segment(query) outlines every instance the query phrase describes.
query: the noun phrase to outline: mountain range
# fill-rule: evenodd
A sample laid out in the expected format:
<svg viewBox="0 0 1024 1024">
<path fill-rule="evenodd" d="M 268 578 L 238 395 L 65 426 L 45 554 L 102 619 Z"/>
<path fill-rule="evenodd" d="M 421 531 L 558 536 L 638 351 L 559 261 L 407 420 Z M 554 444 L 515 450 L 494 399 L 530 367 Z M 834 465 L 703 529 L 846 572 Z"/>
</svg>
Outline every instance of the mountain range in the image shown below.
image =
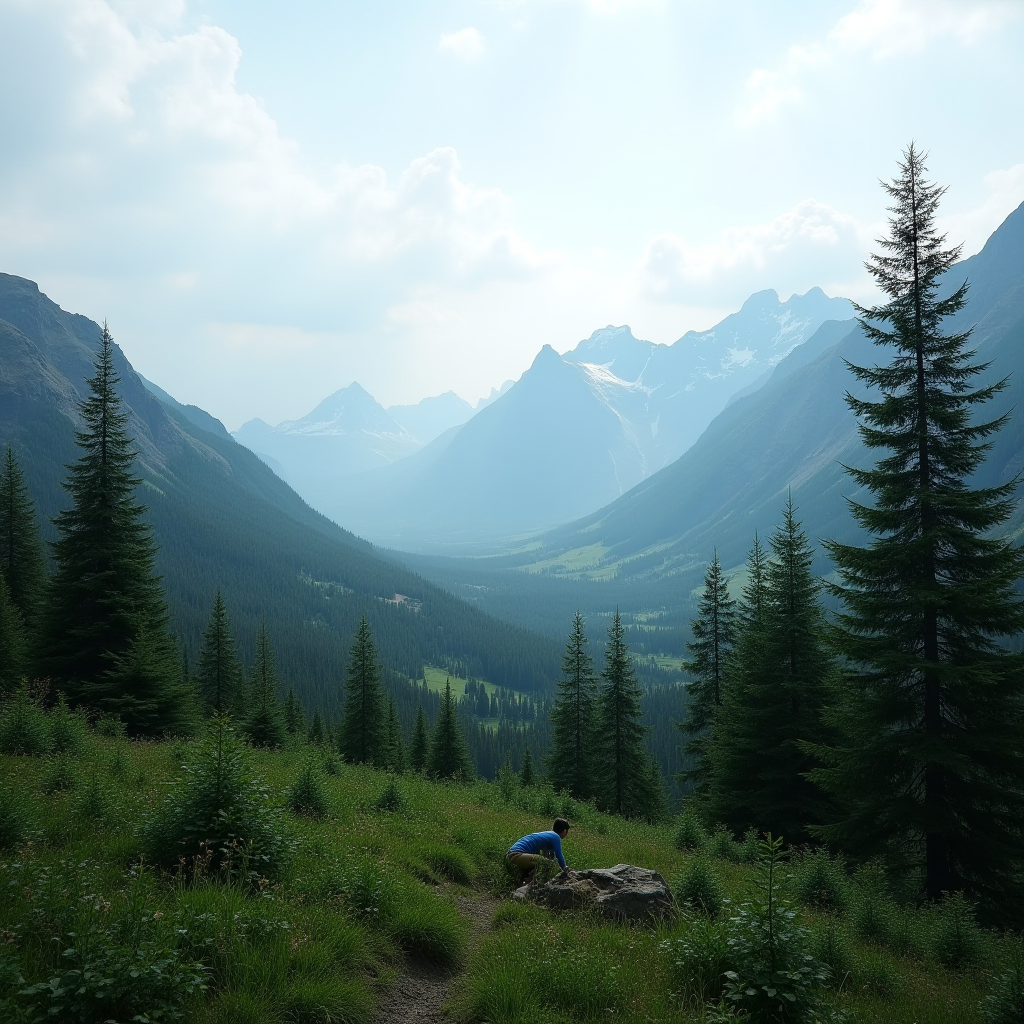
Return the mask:
<svg viewBox="0 0 1024 1024">
<path fill-rule="evenodd" d="M 155 385 L 142 381 L 118 348 L 115 355 L 120 394 L 130 415 L 129 428 L 135 439 L 140 490 L 159 546 L 158 567 L 164 578 L 176 632 L 194 656 L 216 589 L 223 592 L 243 652 L 251 658 L 258 623 L 268 622 L 285 686 L 293 682 L 309 704 L 334 711 L 349 646 L 361 614 L 370 618 L 382 659 L 389 669 L 416 678 L 424 664 L 455 665 L 475 675 L 523 690 L 547 688 L 557 675 L 558 647 L 546 639 L 493 619 L 376 552 L 372 546 L 314 511 L 255 455 L 231 437 L 220 422 L 199 408 L 180 404 Z M 0 443 L 11 443 L 22 465 L 47 536 L 52 537 L 51 518 L 69 502 L 62 487 L 67 465 L 78 457 L 73 434 L 80 423 L 78 408 L 97 353 L 100 327 L 88 318 L 64 311 L 28 280 L 0 273 Z"/>
<path fill-rule="evenodd" d="M 735 393 L 758 388 L 782 359 L 828 320 L 851 316 L 851 304 L 815 289 L 782 302 L 774 291 L 759 292 L 712 330 L 688 333 L 670 346 L 636 339 L 628 327 L 608 327 L 596 332 L 563 356 L 546 344 L 521 378 L 506 392 L 463 424 L 454 424 L 422 448 L 401 458 L 392 456 L 399 446 L 414 447 L 410 433 L 388 430 L 379 405 L 358 388 L 358 417 L 344 407 L 346 437 L 375 436 L 374 459 L 390 464 L 358 474 L 338 470 L 355 464 L 351 456 L 333 460 L 327 453 L 329 423 L 342 422 L 337 403 L 287 427 L 289 448 L 273 447 L 266 432 L 256 437 L 250 424 L 237 433 L 238 439 L 281 462 L 284 476 L 322 513 L 376 542 L 401 549 L 466 550 L 495 545 L 572 520 L 612 501 L 678 458 Z M 338 394 L 348 397 L 358 385 Z"/>
<path fill-rule="evenodd" d="M 803 344 L 778 363 L 757 390 L 734 398 L 680 458 L 601 509 L 532 540 L 518 551 L 494 558 L 458 559 L 407 557 L 408 563 L 449 589 L 513 620 L 540 626 L 550 607 L 565 613 L 557 583 L 600 581 L 600 586 L 567 590 L 579 607 L 604 610 L 613 601 L 635 608 L 639 595 L 645 595 L 647 608 L 679 607 L 691 601 L 715 549 L 728 570 L 740 572 L 756 531 L 764 538 L 780 520 L 782 507 L 791 493 L 810 539 L 858 540 L 858 529 L 849 512 L 848 499 L 865 500 L 843 466 L 870 466 L 875 457 L 863 447 L 854 417 L 843 398 L 848 391 L 864 396 L 848 366 L 888 362 L 889 354 L 869 342 L 855 321 L 826 322 Z M 971 342 L 979 362 L 989 364 L 977 380 L 987 383 L 1007 377 L 1007 387 L 980 414 L 988 418 L 1009 414 L 974 482 L 983 487 L 1015 480 L 1024 468 L 1024 203 L 991 236 L 982 250 L 949 270 L 948 288 L 969 281 L 968 305 L 943 326 L 948 332 L 973 328 Z M 1024 531 L 1024 506 L 1005 528 L 1013 537 Z M 816 571 L 826 576 L 832 569 L 819 546 Z"/>
</svg>

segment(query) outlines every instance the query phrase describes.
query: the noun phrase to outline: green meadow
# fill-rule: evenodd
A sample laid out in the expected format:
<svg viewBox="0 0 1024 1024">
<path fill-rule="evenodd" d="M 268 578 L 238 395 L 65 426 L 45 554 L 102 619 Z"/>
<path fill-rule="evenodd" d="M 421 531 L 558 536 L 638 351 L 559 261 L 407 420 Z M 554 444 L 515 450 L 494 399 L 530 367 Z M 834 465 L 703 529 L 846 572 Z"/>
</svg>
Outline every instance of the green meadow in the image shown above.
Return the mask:
<svg viewBox="0 0 1024 1024">
<path fill-rule="evenodd" d="M 731 962 L 730 927 L 758 877 L 756 846 L 686 818 L 654 827 L 606 815 L 542 786 L 523 788 L 515 780 L 455 786 L 343 763 L 326 748 L 298 744 L 275 752 L 235 746 L 237 772 L 223 784 L 249 787 L 249 812 L 232 803 L 219 819 L 236 838 L 188 847 L 209 808 L 187 792 L 209 793 L 217 741 L 133 742 L 64 720 L 47 740 L 47 715 L 23 706 L 15 723 L 8 707 L 3 746 L 37 751 L 0 757 L 0 1018 L 9 1021 L 373 1022 L 376 1006 L 386 1004 L 411 964 L 427 965 L 443 980 L 445 1013 L 463 1022 L 738 1020 L 719 999 Z M 803 946 L 832 972 L 818 987 L 816 1019 L 926 1024 L 1020 1019 L 982 1014 L 990 991 L 1012 995 L 1022 968 L 1018 940 L 980 928 L 967 905 L 920 908 L 890 889 L 877 871 L 849 875 L 838 861 L 808 853 L 785 860 L 779 876 Z M 565 852 L 572 868 L 628 862 L 656 869 L 673 882 L 682 907 L 675 919 L 646 927 L 606 923 L 585 912 L 560 914 L 516 902 L 503 854 L 519 835 L 548 827 L 556 812 L 573 820 Z"/>
</svg>

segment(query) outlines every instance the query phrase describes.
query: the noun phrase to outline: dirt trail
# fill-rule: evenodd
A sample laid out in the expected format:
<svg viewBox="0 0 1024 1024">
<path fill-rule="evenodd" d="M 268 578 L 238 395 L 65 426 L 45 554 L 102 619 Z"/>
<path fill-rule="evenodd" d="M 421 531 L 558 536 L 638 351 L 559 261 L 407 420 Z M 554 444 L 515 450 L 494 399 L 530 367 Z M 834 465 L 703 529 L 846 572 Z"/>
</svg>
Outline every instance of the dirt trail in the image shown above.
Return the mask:
<svg viewBox="0 0 1024 1024">
<path fill-rule="evenodd" d="M 408 958 L 401 973 L 391 988 L 379 998 L 374 1020 L 376 1024 L 449 1024 L 451 1018 L 442 1011 L 449 999 L 459 971 L 452 972 L 420 958 Z M 459 913 L 471 923 L 467 949 L 471 952 L 486 932 L 490 930 L 493 913 L 499 902 L 495 898 L 480 892 L 471 892 L 458 895 Z"/>
</svg>

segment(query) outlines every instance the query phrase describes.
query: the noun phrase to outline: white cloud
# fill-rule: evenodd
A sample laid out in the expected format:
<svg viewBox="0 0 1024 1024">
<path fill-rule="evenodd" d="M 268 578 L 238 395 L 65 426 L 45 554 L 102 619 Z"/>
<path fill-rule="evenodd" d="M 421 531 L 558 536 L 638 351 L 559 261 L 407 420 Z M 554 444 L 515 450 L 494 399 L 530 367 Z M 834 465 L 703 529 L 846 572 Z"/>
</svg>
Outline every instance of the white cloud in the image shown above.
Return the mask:
<svg viewBox="0 0 1024 1024">
<path fill-rule="evenodd" d="M 766 223 L 729 228 L 717 241 L 696 245 L 668 232 L 649 241 L 638 277 L 640 291 L 652 299 L 679 303 L 738 302 L 751 292 L 771 286 L 786 291 L 801 291 L 816 284 L 827 290 L 851 290 L 861 277 L 860 265 L 870 233 L 853 218 L 810 198 Z"/>
<path fill-rule="evenodd" d="M 941 216 L 940 223 L 951 244 L 964 243 L 964 254 L 970 255 L 980 250 L 994 230 L 1024 201 L 1024 162 L 1005 169 L 997 169 L 984 176 L 983 181 L 989 194 L 976 209 Z"/>
<path fill-rule="evenodd" d="M 441 35 L 438 45 L 439 51 L 450 54 L 465 61 L 474 61 L 483 56 L 485 48 L 483 38 L 479 31 L 471 26 L 455 32 Z"/>
<path fill-rule="evenodd" d="M 873 59 L 882 60 L 922 51 L 941 38 L 950 38 L 963 45 L 972 45 L 1024 15 L 1024 7 L 1019 0 L 860 0 L 856 7 L 837 22 L 823 40 L 790 47 L 778 69 L 755 69 L 747 79 L 738 115 L 741 124 L 748 125 L 770 119 L 784 107 L 801 101 L 805 94 L 804 80 L 809 70 L 829 65 L 841 56 L 869 54 Z"/>
</svg>

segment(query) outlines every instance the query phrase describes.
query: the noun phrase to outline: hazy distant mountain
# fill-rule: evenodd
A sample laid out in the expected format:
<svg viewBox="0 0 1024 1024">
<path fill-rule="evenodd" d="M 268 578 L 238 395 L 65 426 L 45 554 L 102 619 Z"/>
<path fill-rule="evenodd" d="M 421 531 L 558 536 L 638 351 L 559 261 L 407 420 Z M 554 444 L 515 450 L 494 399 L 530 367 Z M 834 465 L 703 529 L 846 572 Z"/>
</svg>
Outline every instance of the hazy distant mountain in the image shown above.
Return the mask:
<svg viewBox="0 0 1024 1024">
<path fill-rule="evenodd" d="M 426 444 L 450 428 L 465 423 L 474 413 L 473 407 L 453 391 L 449 391 L 441 395 L 425 398 L 415 405 L 395 406 L 388 407 L 387 412 L 408 434 L 415 438 L 422 444 Z"/>
<path fill-rule="evenodd" d="M 764 536 L 777 521 L 790 487 L 810 536 L 849 539 L 857 535 L 844 498 L 858 493 L 842 465 L 870 465 L 874 457 L 862 448 L 855 419 L 844 403 L 844 392 L 859 389 L 845 362 L 872 365 L 889 357 L 864 338 L 860 329 L 848 324 L 824 324 L 811 340 L 777 365 L 762 388 L 730 404 L 681 458 L 605 508 L 542 538 L 520 562 L 543 562 L 549 572 L 590 573 L 601 579 L 691 574 L 693 586 L 716 546 L 726 567 L 741 564 L 756 529 Z M 946 329 L 958 331 L 974 325 L 972 340 L 979 361 L 992 361 L 985 378 L 992 380 L 1010 375 L 1009 388 L 982 411 L 986 418 L 1010 411 L 1010 422 L 995 438 L 992 452 L 978 475 L 982 485 L 1010 481 L 1024 466 L 1024 204 L 1001 225 L 980 252 L 949 271 L 950 286 L 970 281 L 969 304 Z"/>
<path fill-rule="evenodd" d="M 479 399 L 475 407 L 475 411 L 479 411 L 494 402 L 514 386 L 515 381 L 510 379 L 503 382 L 501 386 L 496 388 L 492 387 L 490 394 Z"/>
<path fill-rule="evenodd" d="M 423 663 L 457 663 L 479 676 L 521 689 L 546 686 L 557 674 L 558 645 L 491 619 L 372 550 L 371 546 L 315 512 L 248 449 L 235 442 L 211 415 L 182 405 L 154 385 L 144 384 L 120 350 L 114 349 L 121 394 L 130 415 L 129 428 L 139 451 L 140 491 L 159 546 L 158 565 L 168 591 L 175 630 L 194 655 L 215 591 L 223 591 L 244 656 L 251 657 L 257 624 L 268 622 L 284 685 L 294 685 L 308 702 L 335 711 L 350 641 L 361 614 L 370 616 L 383 662 L 394 671 L 416 676 Z M 62 485 L 67 465 L 77 458 L 73 432 L 80 426 L 78 407 L 98 349 L 99 326 L 87 318 L 65 312 L 25 279 L 0 273 L 0 445 L 11 442 L 21 462 L 45 531 L 51 536 L 50 519 L 69 502 Z M 325 402 L 321 422 L 326 423 L 337 409 Z M 363 400 L 355 394 L 348 413 Z M 396 593 L 412 600 L 395 602 Z"/>
<path fill-rule="evenodd" d="M 314 507 L 320 508 L 352 474 L 388 464 L 420 448 L 422 443 L 402 426 L 356 382 L 329 396 L 307 415 L 298 420 L 286 421 L 272 427 L 259 418 L 248 421 L 234 435 L 235 439 L 258 454 L 268 456 L 282 468 L 283 478 Z"/>
<path fill-rule="evenodd" d="M 735 391 L 753 384 L 828 319 L 850 315 L 850 303 L 814 290 L 783 303 L 773 291 L 760 293 L 709 332 L 690 332 L 670 347 L 636 339 L 628 327 L 600 329 L 564 357 L 546 345 L 520 381 L 453 433 L 441 435 L 427 449 L 384 470 L 364 474 L 330 496 L 323 489 L 308 497 L 323 513 L 373 539 L 396 547 L 450 549 L 452 545 L 485 543 L 554 526 L 608 503 L 668 464 L 684 451 Z"/>
</svg>

